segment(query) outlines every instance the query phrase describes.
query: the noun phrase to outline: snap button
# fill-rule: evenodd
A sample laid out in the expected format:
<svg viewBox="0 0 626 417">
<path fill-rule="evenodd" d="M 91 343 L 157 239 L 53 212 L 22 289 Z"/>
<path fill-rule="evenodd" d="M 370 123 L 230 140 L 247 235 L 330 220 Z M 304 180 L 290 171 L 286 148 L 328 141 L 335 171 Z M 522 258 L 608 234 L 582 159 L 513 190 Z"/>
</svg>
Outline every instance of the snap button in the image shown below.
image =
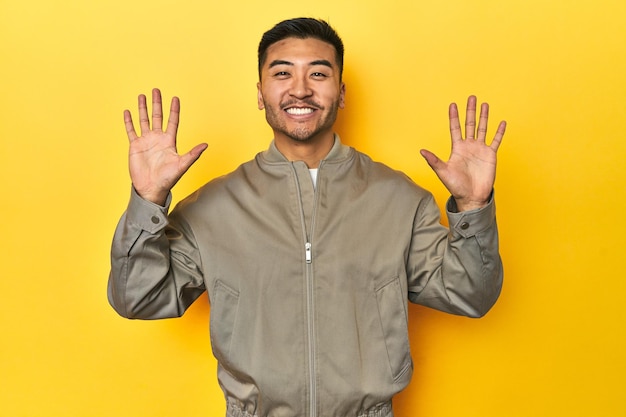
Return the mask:
<svg viewBox="0 0 626 417">
<path fill-rule="evenodd" d="M 152 223 L 157 224 L 161 223 L 160 222 L 160 219 L 156 216 L 152 216 L 151 219 Z"/>
<path fill-rule="evenodd" d="M 469 227 L 469 223 L 467 222 L 463 222 L 460 226 L 461 229 L 463 230 L 467 230 Z"/>
</svg>

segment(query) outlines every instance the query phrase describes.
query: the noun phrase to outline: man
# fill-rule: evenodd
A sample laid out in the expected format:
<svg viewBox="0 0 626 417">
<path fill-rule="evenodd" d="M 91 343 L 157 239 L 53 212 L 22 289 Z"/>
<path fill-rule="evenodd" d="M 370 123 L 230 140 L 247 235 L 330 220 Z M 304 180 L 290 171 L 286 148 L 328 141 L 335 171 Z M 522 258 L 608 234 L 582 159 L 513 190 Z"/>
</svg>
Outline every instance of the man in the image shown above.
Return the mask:
<svg viewBox="0 0 626 417">
<path fill-rule="evenodd" d="M 489 107 L 483 103 L 476 130 L 476 98 L 469 97 L 464 139 L 455 104 L 449 110 L 453 152 L 447 163 L 426 150 L 421 153 L 452 194 L 447 206 L 450 231 L 439 224 L 439 212 L 431 195 L 403 175 L 342 144 L 332 128 L 339 108 L 344 108 L 343 45 L 334 30 L 325 22 L 312 19 L 297 19 L 281 22 L 263 36 L 259 48 L 258 103 L 275 135 L 269 149 L 228 175 L 213 180 L 183 201 L 168 215 L 171 188 L 207 147 L 204 143 L 179 156 L 175 146 L 180 102 L 173 98 L 167 128 L 163 131 L 161 93 L 154 89 L 151 127 L 144 95 L 139 97 L 139 136 L 128 111 L 123 114 L 130 143 L 129 165 L 133 188 L 130 203 L 116 230 L 112 250 L 112 267 L 109 283 L 109 300 L 118 313 L 125 317 L 149 319 L 180 316 L 206 289 L 211 303 L 210 331 L 213 350 L 219 364 L 218 378 L 227 400 L 227 416 L 392 416 L 391 398 L 409 383 L 412 369 L 407 330 L 407 300 L 454 314 L 480 317 L 495 303 L 501 289 L 502 273 L 492 192 L 495 176 L 496 152 L 506 128 L 502 121 L 490 146 L 485 143 Z"/>
</svg>

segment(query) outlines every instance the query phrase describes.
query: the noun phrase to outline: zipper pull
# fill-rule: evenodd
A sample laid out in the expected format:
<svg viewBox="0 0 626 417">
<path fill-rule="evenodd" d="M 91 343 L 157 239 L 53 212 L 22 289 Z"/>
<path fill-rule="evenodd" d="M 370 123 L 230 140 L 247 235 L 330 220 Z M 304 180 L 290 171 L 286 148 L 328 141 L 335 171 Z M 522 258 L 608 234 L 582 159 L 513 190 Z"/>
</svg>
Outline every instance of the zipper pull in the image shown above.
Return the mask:
<svg viewBox="0 0 626 417">
<path fill-rule="evenodd" d="M 311 243 L 307 242 L 306 241 L 305 248 L 305 259 L 307 264 L 309 264 L 312 262 L 312 258 L 311 247 L 312 247 Z"/>
</svg>

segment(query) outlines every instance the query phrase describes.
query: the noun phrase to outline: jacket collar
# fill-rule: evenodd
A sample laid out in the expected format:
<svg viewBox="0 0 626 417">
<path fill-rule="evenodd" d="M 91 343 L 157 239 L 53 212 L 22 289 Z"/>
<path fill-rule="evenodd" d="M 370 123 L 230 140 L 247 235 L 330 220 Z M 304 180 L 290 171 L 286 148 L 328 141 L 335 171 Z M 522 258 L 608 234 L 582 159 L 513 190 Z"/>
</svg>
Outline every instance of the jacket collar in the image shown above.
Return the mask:
<svg viewBox="0 0 626 417">
<path fill-rule="evenodd" d="M 350 146 L 343 145 L 338 134 L 334 134 L 334 142 L 333 146 L 323 161 L 339 161 L 344 160 L 350 157 L 354 150 Z M 268 163 L 282 163 L 289 162 L 288 160 L 277 148 L 273 139 L 267 150 L 261 153 L 261 157 Z"/>
</svg>

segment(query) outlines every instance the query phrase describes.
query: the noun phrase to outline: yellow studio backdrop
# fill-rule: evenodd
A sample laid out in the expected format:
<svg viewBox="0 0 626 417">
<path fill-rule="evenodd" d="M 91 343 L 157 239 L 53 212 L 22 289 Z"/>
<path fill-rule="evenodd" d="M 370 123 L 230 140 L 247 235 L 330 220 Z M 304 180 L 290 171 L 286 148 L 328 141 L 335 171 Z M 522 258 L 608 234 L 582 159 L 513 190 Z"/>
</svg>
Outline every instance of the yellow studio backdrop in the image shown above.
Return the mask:
<svg viewBox="0 0 626 417">
<path fill-rule="evenodd" d="M 626 82 L 626 4 L 623 0 L 425 1 L 322 0 L 306 4 L 201 0 L 0 1 L 0 179 L 2 189 L 0 255 L 0 415 L 10 417 L 98 416 L 135 417 L 192 417 L 225 415 L 208 338 L 209 303 L 203 297 L 181 319 L 151 322 L 129 321 L 118 317 L 105 301 L 109 246 L 114 227 L 128 200 L 127 145 L 121 114 L 126 107 L 136 113 L 136 96 L 160 86 L 167 102 L 176 94 L 183 103 L 178 147 L 185 152 L 198 142 L 209 142 L 209 149 L 174 189 L 176 202 L 211 178 L 226 173 L 267 147 L 272 135 L 256 105 L 256 50 L 261 34 L 281 19 L 306 15 L 327 19 L 338 29 L 346 45 L 347 106 L 340 114 L 338 131 L 347 143 L 404 172 L 434 193 L 442 207 L 448 195 L 418 153 L 424 147 L 444 157 L 448 155 L 447 106 L 452 100 L 463 104 L 470 93 L 492 104 L 491 134 L 501 118 L 510 124 L 500 151 L 496 195 L 506 282 L 499 302 L 483 320 L 470 320 L 411 306 L 410 322 L 415 371 L 410 387 L 394 401 L 397 416 L 626 416 L 626 333 L 624 252 L 625 168 Z"/>
</svg>

